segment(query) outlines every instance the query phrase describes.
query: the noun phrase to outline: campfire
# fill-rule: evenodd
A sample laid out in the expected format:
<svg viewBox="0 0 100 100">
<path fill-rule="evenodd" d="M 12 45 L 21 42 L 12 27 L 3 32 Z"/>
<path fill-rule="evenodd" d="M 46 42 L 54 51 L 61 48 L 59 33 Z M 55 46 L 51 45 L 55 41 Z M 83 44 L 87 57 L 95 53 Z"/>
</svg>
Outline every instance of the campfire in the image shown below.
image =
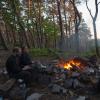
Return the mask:
<svg viewBox="0 0 100 100">
<path fill-rule="evenodd" d="M 84 69 L 87 64 L 88 63 L 84 60 L 80 58 L 76 57 L 77 58 L 73 58 L 65 61 L 66 60 L 60 60 L 57 65 L 58 66 L 65 69 L 69 70 L 76 69 L 80 69 L 80 70 Z"/>
</svg>

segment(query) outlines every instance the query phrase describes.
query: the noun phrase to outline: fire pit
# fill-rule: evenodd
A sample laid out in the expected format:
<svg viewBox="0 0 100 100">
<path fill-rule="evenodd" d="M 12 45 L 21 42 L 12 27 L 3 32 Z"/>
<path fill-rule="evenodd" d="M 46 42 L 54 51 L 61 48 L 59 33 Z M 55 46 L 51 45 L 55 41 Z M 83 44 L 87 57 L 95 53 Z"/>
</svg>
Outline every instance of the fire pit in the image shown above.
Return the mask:
<svg viewBox="0 0 100 100">
<path fill-rule="evenodd" d="M 77 69 L 82 70 L 88 65 L 87 61 L 81 58 L 77 57 L 73 58 L 72 58 L 65 61 L 66 60 L 59 60 L 58 65 L 57 63 L 57 67 L 63 68 L 67 70 Z"/>
</svg>

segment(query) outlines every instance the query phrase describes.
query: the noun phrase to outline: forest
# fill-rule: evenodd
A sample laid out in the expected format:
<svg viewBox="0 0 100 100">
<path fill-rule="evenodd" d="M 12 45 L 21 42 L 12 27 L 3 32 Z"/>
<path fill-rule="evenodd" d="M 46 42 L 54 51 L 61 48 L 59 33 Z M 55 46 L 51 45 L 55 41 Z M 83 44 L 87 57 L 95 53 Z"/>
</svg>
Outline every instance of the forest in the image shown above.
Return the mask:
<svg viewBox="0 0 100 100">
<path fill-rule="evenodd" d="M 86 0 L 37 0 L 1 0 L 0 3 L 0 48 L 3 49 L 1 48 L 8 50 L 14 47 L 15 46 L 21 46 L 25 45 L 29 48 L 32 48 L 36 50 L 44 50 L 49 48 L 55 51 L 59 51 L 75 55 L 85 55 L 92 52 L 92 53 L 97 55 L 98 57 L 99 55 L 99 46 L 97 40 L 97 32 L 94 32 L 94 39 L 91 38 L 92 35 L 90 29 L 86 23 L 82 15 L 82 12 L 79 11 L 78 6 L 84 4 L 82 3 L 86 3 L 87 7 L 87 8 L 90 12 L 89 12 L 94 24 L 94 29 L 96 29 L 96 23 L 95 25 L 96 18 L 98 14 L 98 7 L 99 3 L 95 4 L 96 9 L 95 16 L 92 16 L 91 12 L 89 8 L 88 7 L 88 1 Z"/>
<path fill-rule="evenodd" d="M 0 100 L 100 100 L 100 35 L 98 30 L 100 30 L 100 0 L 0 0 Z"/>
</svg>

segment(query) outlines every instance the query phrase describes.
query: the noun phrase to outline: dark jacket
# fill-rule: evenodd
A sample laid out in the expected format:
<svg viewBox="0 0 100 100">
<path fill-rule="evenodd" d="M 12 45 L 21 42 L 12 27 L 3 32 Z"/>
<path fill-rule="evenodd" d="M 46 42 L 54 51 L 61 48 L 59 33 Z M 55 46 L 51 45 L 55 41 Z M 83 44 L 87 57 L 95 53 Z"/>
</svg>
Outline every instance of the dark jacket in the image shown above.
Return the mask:
<svg viewBox="0 0 100 100">
<path fill-rule="evenodd" d="M 12 55 L 7 59 L 6 64 L 6 68 L 8 73 L 10 77 L 15 77 L 17 73 L 18 74 L 21 70 L 21 69 L 19 65 L 19 57 L 17 56 Z"/>
<path fill-rule="evenodd" d="M 31 58 L 28 53 L 24 52 L 26 53 L 22 53 L 20 57 L 20 66 L 24 67 L 24 66 L 32 64 Z"/>
</svg>

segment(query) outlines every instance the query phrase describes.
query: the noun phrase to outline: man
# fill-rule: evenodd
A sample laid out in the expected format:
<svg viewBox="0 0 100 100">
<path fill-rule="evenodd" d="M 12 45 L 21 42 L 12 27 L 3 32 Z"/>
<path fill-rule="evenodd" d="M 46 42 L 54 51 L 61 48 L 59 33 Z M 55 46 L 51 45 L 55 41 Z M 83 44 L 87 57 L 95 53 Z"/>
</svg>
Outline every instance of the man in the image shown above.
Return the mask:
<svg viewBox="0 0 100 100">
<path fill-rule="evenodd" d="M 28 70 L 26 69 L 30 68 L 30 66 L 32 63 L 30 55 L 29 56 L 27 47 L 22 47 L 21 50 L 20 62 L 20 66 L 25 70 Z"/>
<path fill-rule="evenodd" d="M 22 69 L 31 73 L 31 79 L 35 81 L 36 82 L 38 82 L 39 74 L 38 63 L 36 62 L 33 63 L 29 54 L 28 49 L 27 47 L 23 46 L 21 49 L 20 63 L 20 65 L 22 68 Z"/>
<path fill-rule="evenodd" d="M 20 56 L 21 52 L 20 48 L 16 47 L 13 49 L 13 52 L 11 56 L 7 59 L 6 66 L 7 71 L 10 78 L 21 79 L 23 79 L 26 84 L 28 84 L 31 80 L 31 73 L 26 70 L 23 70 L 23 68 L 21 68 L 20 63 Z"/>
<path fill-rule="evenodd" d="M 16 77 L 17 74 L 21 72 L 21 67 L 19 65 L 19 60 L 20 52 L 20 48 L 16 47 L 13 49 L 12 55 L 7 59 L 6 64 L 6 68 L 8 72 L 9 77 Z"/>
</svg>

